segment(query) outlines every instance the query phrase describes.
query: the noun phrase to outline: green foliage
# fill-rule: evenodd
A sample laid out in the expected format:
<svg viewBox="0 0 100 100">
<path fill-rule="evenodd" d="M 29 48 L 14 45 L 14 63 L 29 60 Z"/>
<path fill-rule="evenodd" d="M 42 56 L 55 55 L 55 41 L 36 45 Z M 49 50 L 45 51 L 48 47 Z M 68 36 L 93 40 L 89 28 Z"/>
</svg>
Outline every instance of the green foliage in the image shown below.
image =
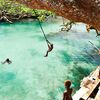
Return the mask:
<svg viewBox="0 0 100 100">
<path fill-rule="evenodd" d="M 43 10 L 36 10 L 36 14 L 38 15 L 38 19 L 41 21 L 45 21 L 46 17 L 54 14 L 49 11 Z M 33 15 L 36 15 L 34 13 L 33 11 Z"/>
<path fill-rule="evenodd" d="M 1 0 L 0 3 L 0 10 L 2 11 L 6 10 L 5 11 L 12 14 L 20 14 L 24 12 L 25 12 L 25 13 L 29 11 L 30 9 L 26 7 L 25 6 L 13 1 L 7 0 Z"/>
<path fill-rule="evenodd" d="M 33 9 L 31 9 L 27 7 L 24 5 L 18 3 L 12 0 L 13 1 L 9 0 L 0 0 L 0 12 L 5 11 L 6 11 L 6 13 L 13 15 L 22 14 L 20 15 L 25 14 L 27 14 L 25 13 L 32 15 L 32 16 L 36 16 L 34 13 Z M 39 17 L 38 17 L 40 21 L 46 20 L 45 19 L 46 14 L 49 15 L 53 13 L 43 10 L 36 10 L 37 14 Z"/>
</svg>

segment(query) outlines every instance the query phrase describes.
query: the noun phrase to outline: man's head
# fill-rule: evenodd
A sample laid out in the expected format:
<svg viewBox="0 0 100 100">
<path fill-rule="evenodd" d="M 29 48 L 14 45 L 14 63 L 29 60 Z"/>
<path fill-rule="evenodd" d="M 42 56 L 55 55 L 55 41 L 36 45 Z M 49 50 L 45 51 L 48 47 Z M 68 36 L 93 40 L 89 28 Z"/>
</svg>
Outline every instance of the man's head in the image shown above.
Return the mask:
<svg viewBox="0 0 100 100">
<path fill-rule="evenodd" d="M 71 84 L 71 81 L 70 80 L 66 80 L 64 84 L 64 85 L 66 88 L 70 88 Z"/>
</svg>

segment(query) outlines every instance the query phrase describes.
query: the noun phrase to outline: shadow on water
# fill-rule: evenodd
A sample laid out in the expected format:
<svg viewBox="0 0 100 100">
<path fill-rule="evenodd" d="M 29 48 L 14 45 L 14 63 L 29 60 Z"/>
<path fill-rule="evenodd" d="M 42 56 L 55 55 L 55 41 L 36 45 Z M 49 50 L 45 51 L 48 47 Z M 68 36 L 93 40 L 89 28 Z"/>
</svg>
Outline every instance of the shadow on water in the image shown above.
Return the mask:
<svg viewBox="0 0 100 100">
<path fill-rule="evenodd" d="M 15 79 L 15 74 L 14 74 L 10 72 L 1 72 L 0 75 L 0 82 L 5 83 L 6 83 L 14 79 Z"/>
<path fill-rule="evenodd" d="M 2 100 L 6 99 L 11 100 L 22 100 L 25 96 L 26 95 L 26 91 L 25 84 L 19 79 L 17 79 L 16 75 L 12 72 L 7 72 L 3 71 L 1 72 L 0 70 L 0 99 Z"/>
<path fill-rule="evenodd" d="M 90 73 L 94 68 L 92 64 L 90 64 L 83 62 L 79 61 L 81 62 L 77 62 L 73 63 L 71 68 L 69 68 L 69 70 L 70 76 L 69 74 L 68 79 L 70 79 L 72 81 L 73 85 L 72 87 L 76 90 L 74 92 L 79 89 L 80 84 L 82 79 L 90 74 Z M 73 78 L 73 76 L 74 76 L 74 77 Z"/>
<path fill-rule="evenodd" d="M 59 50 L 61 62 L 66 65 L 66 64 L 70 64 L 68 63 L 72 62 L 72 57 L 66 52 L 68 51 L 62 51 L 64 50 L 60 51 Z"/>
</svg>

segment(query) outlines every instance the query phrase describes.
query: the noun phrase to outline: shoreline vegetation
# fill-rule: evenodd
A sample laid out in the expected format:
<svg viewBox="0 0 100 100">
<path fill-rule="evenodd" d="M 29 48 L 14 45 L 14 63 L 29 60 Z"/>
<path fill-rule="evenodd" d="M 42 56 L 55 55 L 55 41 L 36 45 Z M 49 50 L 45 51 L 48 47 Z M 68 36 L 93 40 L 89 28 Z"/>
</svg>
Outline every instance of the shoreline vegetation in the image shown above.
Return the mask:
<svg viewBox="0 0 100 100">
<path fill-rule="evenodd" d="M 57 16 L 52 12 L 44 10 L 36 10 L 29 8 L 24 5 L 17 2 L 13 0 L 12 1 L 10 0 L 1 0 L 0 3 L 0 23 L 4 22 L 9 23 L 13 24 L 12 23 L 21 21 L 23 22 L 30 21 L 34 21 L 35 19 L 39 19 L 40 22 L 47 21 L 51 19 L 56 19 L 59 17 Z M 73 24 L 75 24 L 75 22 L 66 20 L 67 19 L 61 18 L 57 20 L 62 21 L 63 23 L 63 25 L 61 25 L 62 29 L 61 27 L 61 31 L 67 31 L 67 32 L 71 29 Z M 66 23 L 64 22 L 65 20 L 66 22 Z"/>
<path fill-rule="evenodd" d="M 27 7 L 14 1 L 6 0 L 1 0 L 0 3 L 0 22 L 5 22 L 12 23 L 18 21 L 20 21 L 24 19 L 26 20 L 30 19 L 34 19 L 33 20 L 38 18 L 40 21 L 44 21 L 48 19 L 50 17 L 51 17 L 55 16 L 52 12 L 43 10 L 35 10 L 36 14 L 35 15 L 34 10 Z"/>
</svg>

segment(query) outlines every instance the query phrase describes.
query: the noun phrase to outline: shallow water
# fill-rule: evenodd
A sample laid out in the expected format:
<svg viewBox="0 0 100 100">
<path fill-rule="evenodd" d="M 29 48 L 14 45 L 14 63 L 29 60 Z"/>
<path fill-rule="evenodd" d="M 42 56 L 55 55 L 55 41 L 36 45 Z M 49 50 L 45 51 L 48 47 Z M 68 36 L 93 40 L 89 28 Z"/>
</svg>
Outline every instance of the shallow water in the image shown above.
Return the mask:
<svg viewBox="0 0 100 100">
<path fill-rule="evenodd" d="M 80 82 L 83 77 L 86 76 L 94 69 L 100 64 L 99 60 L 100 60 L 99 56 L 95 50 L 88 41 L 93 41 L 99 48 L 99 36 L 98 38 L 94 37 L 97 35 L 92 30 L 90 34 L 86 33 L 85 27 L 86 26 L 82 24 L 74 25 L 71 31 L 67 33 L 65 32 L 59 32 L 61 23 L 59 22 L 48 22 L 42 23 L 43 27 L 48 38 L 54 45 L 54 49 L 49 55 L 46 59 L 44 56 L 45 55 L 47 48 L 46 43 L 39 27 L 38 22 L 17 22 L 19 23 L 11 24 L 3 24 L 5 23 L 0 24 L 0 60 L 1 62 L 5 60 L 6 58 L 10 58 L 12 60 L 12 64 L 8 65 L 9 64 L 3 64 L 5 65 L 0 64 L 0 100 L 61 100 L 62 98 L 62 94 L 64 90 L 64 88 L 63 84 L 66 79 L 70 79 L 72 82 L 72 87 L 77 90 L 79 87 Z"/>
</svg>

